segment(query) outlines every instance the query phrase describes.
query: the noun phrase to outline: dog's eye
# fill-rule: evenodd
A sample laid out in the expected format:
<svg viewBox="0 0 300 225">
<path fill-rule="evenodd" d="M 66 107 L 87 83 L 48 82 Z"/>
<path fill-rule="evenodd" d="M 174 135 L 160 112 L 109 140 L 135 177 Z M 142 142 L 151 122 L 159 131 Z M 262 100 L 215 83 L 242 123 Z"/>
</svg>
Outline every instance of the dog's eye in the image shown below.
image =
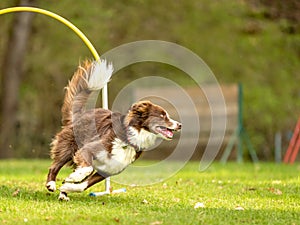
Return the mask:
<svg viewBox="0 0 300 225">
<path fill-rule="evenodd" d="M 160 117 L 164 119 L 166 119 L 166 114 L 161 114 Z"/>
</svg>

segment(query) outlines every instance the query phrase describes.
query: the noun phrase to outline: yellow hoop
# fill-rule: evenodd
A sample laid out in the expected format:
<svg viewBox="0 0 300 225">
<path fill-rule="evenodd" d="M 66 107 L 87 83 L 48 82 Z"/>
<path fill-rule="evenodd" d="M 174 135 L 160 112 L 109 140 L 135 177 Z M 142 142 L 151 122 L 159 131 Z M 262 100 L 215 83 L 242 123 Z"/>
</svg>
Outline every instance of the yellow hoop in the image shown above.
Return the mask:
<svg viewBox="0 0 300 225">
<path fill-rule="evenodd" d="M 76 33 L 86 45 L 94 56 L 95 60 L 97 60 L 100 58 L 98 53 L 97 52 L 94 47 L 85 35 L 74 25 L 70 22 L 64 18 L 52 12 L 42 9 L 34 7 L 10 7 L 12 8 L 1 9 L 0 11 L 0 15 L 3 14 L 14 12 L 23 12 L 21 11 L 33 12 L 43 14 L 53 18 L 59 21 L 64 24 Z"/>
<path fill-rule="evenodd" d="M 52 12 L 42 9 L 34 7 L 10 7 L 12 8 L 8 8 L 2 9 L 0 11 L 0 15 L 3 14 L 14 12 L 23 12 L 21 11 L 33 12 L 43 14 L 53 18 L 59 21 L 64 24 L 76 33 L 86 45 L 94 56 L 95 60 L 99 60 L 101 58 L 100 57 L 96 50 L 87 37 L 74 25 L 70 22 L 64 18 Z M 108 96 L 107 85 L 105 85 L 102 90 L 102 107 L 106 109 L 108 108 Z"/>
</svg>

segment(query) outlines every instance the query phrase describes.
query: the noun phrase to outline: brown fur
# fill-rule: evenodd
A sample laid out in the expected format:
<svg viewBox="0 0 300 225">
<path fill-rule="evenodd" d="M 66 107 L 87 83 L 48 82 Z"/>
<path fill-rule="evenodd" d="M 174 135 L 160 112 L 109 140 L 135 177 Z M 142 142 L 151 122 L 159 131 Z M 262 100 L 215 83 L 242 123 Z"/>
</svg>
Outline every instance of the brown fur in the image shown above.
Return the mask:
<svg viewBox="0 0 300 225">
<path fill-rule="evenodd" d="M 88 101 L 87 100 L 91 92 L 88 88 L 87 80 L 89 79 L 89 72 L 91 68 L 91 61 L 87 60 L 86 60 L 79 66 L 77 70 L 74 74 L 72 78 L 67 87 L 65 87 L 66 93 L 65 91 L 65 96 L 63 105 L 61 110 L 62 114 L 62 125 L 65 126 L 70 125 L 72 122 L 72 117 L 74 114 L 81 113 L 83 108 L 82 108 L 84 103 Z"/>
</svg>

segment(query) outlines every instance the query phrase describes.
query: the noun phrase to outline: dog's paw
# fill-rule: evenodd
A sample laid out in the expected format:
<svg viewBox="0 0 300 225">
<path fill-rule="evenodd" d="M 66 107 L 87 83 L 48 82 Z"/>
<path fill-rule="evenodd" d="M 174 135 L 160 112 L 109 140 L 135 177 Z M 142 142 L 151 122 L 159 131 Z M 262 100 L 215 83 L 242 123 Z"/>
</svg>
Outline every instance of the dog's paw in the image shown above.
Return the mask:
<svg viewBox="0 0 300 225">
<path fill-rule="evenodd" d="M 47 187 L 48 191 L 53 192 L 56 190 L 56 185 L 55 181 L 49 181 L 46 185 L 46 189 Z"/>
<path fill-rule="evenodd" d="M 90 175 L 94 170 L 92 166 L 88 167 L 82 167 L 78 168 L 65 179 L 64 182 L 69 183 L 79 183 L 81 182 Z"/>
<path fill-rule="evenodd" d="M 60 192 L 58 199 L 62 201 L 70 201 L 70 198 L 66 196 L 68 195 L 64 192 Z"/>
</svg>

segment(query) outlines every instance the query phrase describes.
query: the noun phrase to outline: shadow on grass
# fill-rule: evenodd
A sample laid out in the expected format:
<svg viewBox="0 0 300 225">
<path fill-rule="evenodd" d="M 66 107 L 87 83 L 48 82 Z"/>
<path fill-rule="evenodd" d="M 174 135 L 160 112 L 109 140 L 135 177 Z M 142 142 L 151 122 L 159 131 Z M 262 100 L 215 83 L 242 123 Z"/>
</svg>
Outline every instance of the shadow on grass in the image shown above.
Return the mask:
<svg viewBox="0 0 300 225">
<path fill-rule="evenodd" d="M 58 200 L 59 192 L 60 191 L 56 191 L 52 193 L 47 191 L 46 189 L 44 190 L 36 190 L 25 187 L 21 188 L 19 184 L 18 187 L 13 187 L 4 185 L 0 185 L 0 195 L 2 199 L 28 200 L 33 201 L 44 201 L 63 202 Z M 112 201 L 116 203 L 121 203 L 127 201 L 126 198 L 121 197 L 121 195 L 107 195 L 99 197 L 95 197 L 89 196 L 90 191 L 85 191 L 87 192 L 69 194 L 72 203 L 81 202 L 96 201 L 96 202 L 105 200 L 108 201 Z"/>
</svg>

